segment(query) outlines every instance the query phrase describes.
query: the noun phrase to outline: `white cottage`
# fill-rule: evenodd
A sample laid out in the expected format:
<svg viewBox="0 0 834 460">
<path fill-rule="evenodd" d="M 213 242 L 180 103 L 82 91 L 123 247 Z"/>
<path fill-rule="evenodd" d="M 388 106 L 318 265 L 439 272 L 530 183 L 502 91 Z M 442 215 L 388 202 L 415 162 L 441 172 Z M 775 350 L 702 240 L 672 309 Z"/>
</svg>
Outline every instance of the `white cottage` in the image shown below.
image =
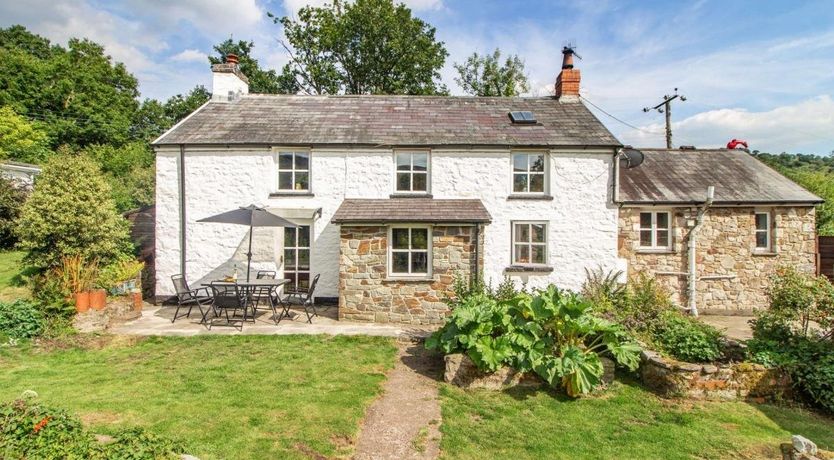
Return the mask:
<svg viewBox="0 0 834 460">
<path fill-rule="evenodd" d="M 260 205 L 298 224 L 299 228 L 255 229 L 253 269 L 271 269 L 302 287 L 316 274 L 321 275 L 315 297 L 339 300 L 339 318 L 380 322 L 439 323 L 447 311 L 442 299 L 456 278 L 481 276 L 495 285 L 507 277 L 534 288 L 552 283 L 578 290 L 585 277 L 584 268 L 622 268 L 617 251 L 618 210 L 613 201 L 620 143 L 579 100 L 579 71 L 573 68 L 570 50 L 566 50 L 554 97 L 524 98 L 401 96 L 313 96 L 248 94 L 247 80 L 234 62 L 214 66 L 213 99 L 153 142 L 157 155 L 156 294 L 173 295 L 172 275 L 182 273 L 194 285 L 245 268 L 248 230 L 242 226 L 198 223 L 199 219 L 248 204 Z"/>
</svg>

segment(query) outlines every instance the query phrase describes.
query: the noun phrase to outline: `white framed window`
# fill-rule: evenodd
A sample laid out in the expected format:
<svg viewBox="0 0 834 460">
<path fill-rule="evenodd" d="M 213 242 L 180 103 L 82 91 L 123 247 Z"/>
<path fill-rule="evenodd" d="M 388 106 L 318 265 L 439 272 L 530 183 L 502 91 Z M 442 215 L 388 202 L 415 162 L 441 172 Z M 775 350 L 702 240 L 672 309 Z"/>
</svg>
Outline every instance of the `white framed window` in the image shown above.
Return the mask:
<svg viewBox="0 0 834 460">
<path fill-rule="evenodd" d="M 427 226 L 394 226 L 389 228 L 389 274 L 395 277 L 431 277 L 431 228 Z"/>
<path fill-rule="evenodd" d="M 281 192 L 310 192 L 310 151 L 301 151 L 279 150 L 277 155 L 278 173 L 278 190 Z"/>
<path fill-rule="evenodd" d="M 645 211 L 640 212 L 639 233 L 639 247 L 643 249 L 662 250 L 668 250 L 672 248 L 671 235 L 671 213 L 668 211 Z"/>
<path fill-rule="evenodd" d="M 548 185 L 548 159 L 545 152 L 512 152 L 512 193 L 517 194 L 546 194 Z"/>
<path fill-rule="evenodd" d="M 428 193 L 430 180 L 430 156 L 428 151 L 396 151 L 394 155 L 395 159 L 395 191 L 398 193 Z"/>
<path fill-rule="evenodd" d="M 534 222 L 524 221 L 524 222 L 512 222 L 512 261 L 513 265 L 546 265 L 548 262 L 548 224 L 545 222 Z"/>
<path fill-rule="evenodd" d="M 772 222 L 771 213 L 766 211 L 757 211 L 754 213 L 755 227 L 755 250 L 761 252 L 770 252 L 772 249 Z"/>
</svg>

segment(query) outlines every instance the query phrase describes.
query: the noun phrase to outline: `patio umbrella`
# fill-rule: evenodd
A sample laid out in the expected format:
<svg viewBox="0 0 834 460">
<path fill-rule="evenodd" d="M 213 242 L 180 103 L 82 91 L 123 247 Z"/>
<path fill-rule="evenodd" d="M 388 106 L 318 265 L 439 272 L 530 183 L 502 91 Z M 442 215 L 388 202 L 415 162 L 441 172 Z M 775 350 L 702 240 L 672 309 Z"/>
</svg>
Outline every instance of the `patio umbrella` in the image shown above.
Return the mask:
<svg viewBox="0 0 834 460">
<path fill-rule="evenodd" d="M 249 281 L 252 255 L 252 236 L 254 227 L 288 227 L 293 228 L 297 225 L 286 219 L 254 205 L 250 205 L 198 220 L 198 222 L 207 222 L 236 224 L 249 226 L 249 245 L 247 255 L 247 282 Z"/>
</svg>

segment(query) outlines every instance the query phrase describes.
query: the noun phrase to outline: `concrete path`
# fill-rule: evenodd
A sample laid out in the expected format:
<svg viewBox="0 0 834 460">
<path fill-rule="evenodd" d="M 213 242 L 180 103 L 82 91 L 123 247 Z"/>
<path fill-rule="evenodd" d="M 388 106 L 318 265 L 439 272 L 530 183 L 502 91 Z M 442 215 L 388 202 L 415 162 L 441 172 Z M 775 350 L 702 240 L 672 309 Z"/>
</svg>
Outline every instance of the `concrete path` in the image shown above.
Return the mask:
<svg viewBox="0 0 834 460">
<path fill-rule="evenodd" d="M 441 358 L 425 349 L 422 343 L 409 341 L 400 344 L 397 362 L 394 369 L 388 373 L 383 394 L 367 411 L 360 433 L 354 458 L 359 460 L 432 459 L 439 457 L 441 411 L 438 393 L 438 383 L 442 377 L 443 363 Z"/>
<path fill-rule="evenodd" d="M 177 336 L 254 334 L 255 335 L 288 335 L 301 334 L 360 335 L 402 337 L 424 337 L 431 333 L 431 329 L 401 325 L 347 322 L 335 319 L 337 307 L 323 307 L 319 312 L 320 316 L 313 318 L 312 324 L 307 323 L 303 310 L 292 309 L 292 318 L 284 318 L 277 326 L 271 319 L 272 315 L 271 311 L 259 310 L 255 323 L 248 322 L 243 325 L 242 331 L 232 327 L 216 325 L 210 329 L 199 323 L 199 313 L 195 308 L 190 318 L 179 318 L 176 322 L 171 323 L 175 307 L 159 307 L 146 304 L 140 318 L 112 328 L 109 332 L 116 334 L 148 336 Z"/>
<path fill-rule="evenodd" d="M 713 326 L 724 332 L 728 338 L 739 341 L 747 340 L 752 338 L 752 331 L 748 321 L 754 318 L 750 316 L 735 316 L 713 315 L 701 315 L 697 318 L 705 323 Z"/>
</svg>

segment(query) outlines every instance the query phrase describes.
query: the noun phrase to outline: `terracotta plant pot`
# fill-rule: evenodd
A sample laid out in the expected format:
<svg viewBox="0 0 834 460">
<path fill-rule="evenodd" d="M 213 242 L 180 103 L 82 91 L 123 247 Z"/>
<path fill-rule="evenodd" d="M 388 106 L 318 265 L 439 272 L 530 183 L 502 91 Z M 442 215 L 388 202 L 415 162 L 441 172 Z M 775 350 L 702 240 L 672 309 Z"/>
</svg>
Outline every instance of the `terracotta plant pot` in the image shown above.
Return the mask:
<svg viewBox="0 0 834 460">
<path fill-rule="evenodd" d="M 83 292 L 78 292 L 74 294 L 74 298 L 77 312 L 82 313 L 87 312 L 90 307 L 90 293 L 88 290 Z"/>
<path fill-rule="evenodd" d="M 142 294 L 141 292 L 134 292 L 131 294 L 133 301 L 133 305 L 134 311 L 141 311 L 143 307 L 143 303 Z"/>
<path fill-rule="evenodd" d="M 103 310 L 106 305 L 106 291 L 103 289 L 96 289 L 90 292 L 90 307 L 95 310 Z"/>
</svg>

